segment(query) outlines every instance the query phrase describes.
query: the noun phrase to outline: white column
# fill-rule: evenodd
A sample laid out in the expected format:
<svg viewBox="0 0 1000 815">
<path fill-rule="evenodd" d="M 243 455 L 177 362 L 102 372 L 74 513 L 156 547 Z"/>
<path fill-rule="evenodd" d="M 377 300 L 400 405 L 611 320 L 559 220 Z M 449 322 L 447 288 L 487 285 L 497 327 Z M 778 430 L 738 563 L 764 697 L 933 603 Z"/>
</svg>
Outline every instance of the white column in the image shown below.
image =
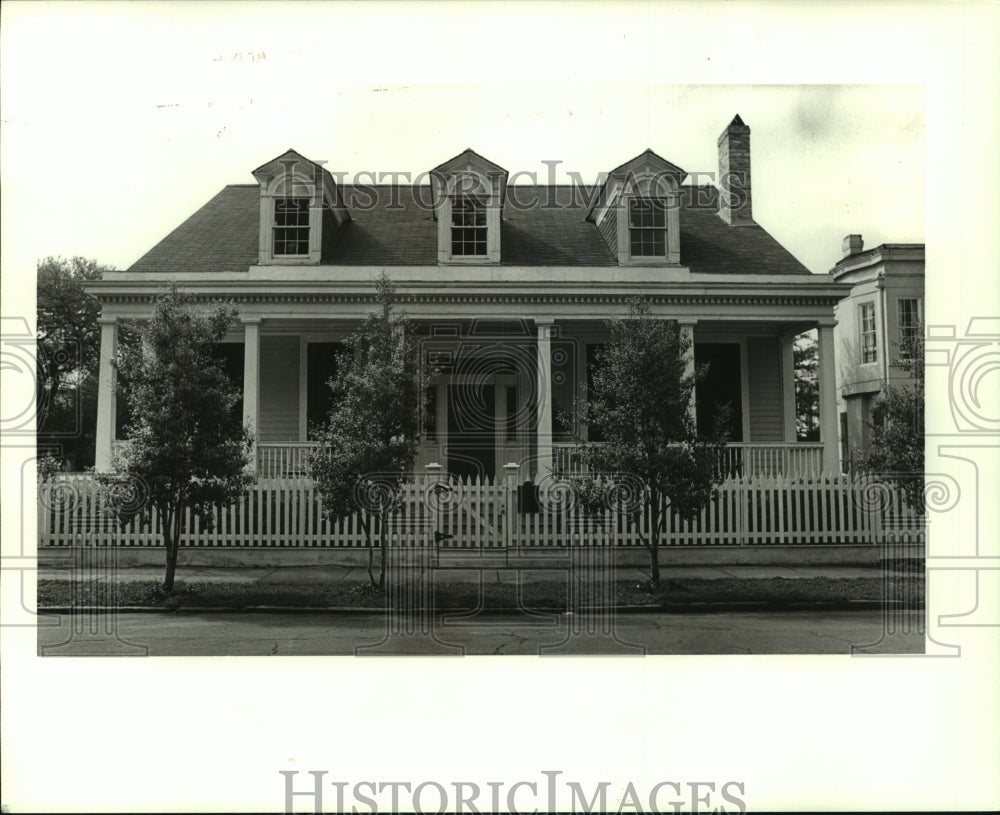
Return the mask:
<svg viewBox="0 0 1000 815">
<path fill-rule="evenodd" d="M 797 420 L 794 359 L 794 334 L 787 334 L 779 337 L 781 366 L 783 418 L 784 436 L 785 442 L 792 443 L 797 442 L 797 435 L 796 418 Z"/>
<path fill-rule="evenodd" d="M 685 353 L 686 364 L 685 369 L 685 376 L 693 376 L 695 372 L 694 337 L 694 326 L 698 320 L 688 319 L 678 319 L 681 340 L 687 343 L 687 349 Z M 697 404 L 696 387 L 693 387 L 690 396 L 688 410 L 693 423 L 697 426 L 697 414 L 696 410 Z"/>
<path fill-rule="evenodd" d="M 116 412 L 116 370 L 113 363 L 117 354 L 118 336 L 118 323 L 116 318 L 103 318 L 99 320 L 101 327 L 101 338 L 99 364 L 97 421 L 95 440 L 95 469 L 99 472 L 111 471 L 115 438 Z"/>
<path fill-rule="evenodd" d="M 834 345 L 834 324 L 831 322 L 819 324 L 818 360 L 820 431 L 820 438 L 823 445 L 822 464 L 823 473 L 839 473 L 838 424 L 836 397 L 836 379 Z"/>
<path fill-rule="evenodd" d="M 254 436 L 254 441 L 251 451 L 251 459 L 250 470 L 255 473 L 257 469 L 257 437 L 259 430 L 260 359 L 260 319 L 244 321 L 245 334 L 244 347 L 243 415 L 243 425 L 249 427 Z"/>
<path fill-rule="evenodd" d="M 553 463 L 552 440 L 552 423 L 551 416 L 552 404 L 551 381 L 551 337 L 555 329 L 553 318 L 536 319 L 537 333 L 537 418 L 536 441 L 537 467 L 536 478 L 541 479 L 551 472 Z"/>
</svg>

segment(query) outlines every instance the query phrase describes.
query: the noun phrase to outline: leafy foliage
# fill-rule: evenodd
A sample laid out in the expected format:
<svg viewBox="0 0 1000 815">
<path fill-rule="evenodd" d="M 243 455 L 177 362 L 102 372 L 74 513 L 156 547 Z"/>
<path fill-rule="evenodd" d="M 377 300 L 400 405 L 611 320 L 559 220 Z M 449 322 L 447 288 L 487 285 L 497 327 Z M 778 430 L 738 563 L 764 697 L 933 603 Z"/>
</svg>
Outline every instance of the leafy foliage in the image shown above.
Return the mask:
<svg viewBox="0 0 1000 815">
<path fill-rule="evenodd" d="M 410 480 L 419 444 L 420 416 L 420 387 L 413 325 L 405 315 L 394 311 L 395 288 L 384 272 L 375 285 L 379 307 L 347 341 L 329 384 L 334 402 L 326 421 L 315 433 L 319 445 L 310 452 L 309 468 L 323 499 L 325 512 L 334 517 L 345 517 L 359 511 L 369 546 L 369 572 L 372 582 L 384 588 L 387 545 L 386 519 L 398 508 L 404 484 Z M 372 573 L 373 534 L 378 526 L 381 563 L 377 582 Z"/>
<path fill-rule="evenodd" d="M 911 374 L 911 384 L 902 386 L 894 385 L 886 386 L 876 399 L 872 408 L 871 434 L 868 448 L 861 451 L 859 465 L 863 471 L 880 476 L 901 489 L 911 507 L 920 512 L 924 511 L 924 414 L 925 392 L 924 369 L 924 342 L 922 326 L 918 326 L 899 343 L 899 354 L 894 364 Z"/>
<path fill-rule="evenodd" d="M 121 394 L 128 404 L 131 418 L 125 429 L 126 440 L 116 457 L 115 470 L 140 484 L 149 501 L 138 510 L 147 513 L 155 509 L 161 517 L 167 554 L 166 590 L 172 589 L 182 521 L 186 509 L 210 527 L 214 507 L 232 504 L 252 480 L 246 471 L 252 441 L 250 431 L 234 419 L 232 410 L 240 395 L 213 351 L 237 316 L 233 308 L 218 306 L 206 315 L 199 314 L 175 288 L 155 302 L 150 320 L 138 333 L 138 341 L 121 345 L 118 365 L 127 387 Z M 111 489 L 121 484 L 121 478 L 108 474 L 101 479 Z"/>
<path fill-rule="evenodd" d="M 36 416 L 39 447 L 58 447 L 76 470 L 93 464 L 94 454 L 100 336 L 100 303 L 84 291 L 84 284 L 101 278 L 102 273 L 111 270 L 93 260 L 81 257 L 65 258 L 49 256 L 37 264 L 37 400 L 39 407 Z"/>
<path fill-rule="evenodd" d="M 793 346 L 793 354 L 795 378 L 796 418 L 796 436 L 799 441 L 820 441 L 819 422 L 818 343 L 817 331 L 813 329 L 796 337 Z"/>
<path fill-rule="evenodd" d="M 707 367 L 691 372 L 687 365 L 692 342 L 683 336 L 677 322 L 654 319 L 645 300 L 633 299 L 628 320 L 615 319 L 607 322 L 610 338 L 599 354 L 588 401 L 577 408 L 582 426 L 600 426 L 604 442 L 577 441 L 577 454 L 591 476 L 575 477 L 578 496 L 592 506 L 596 495 L 608 496 L 615 510 L 625 513 L 634 525 L 646 518 L 650 533 L 645 542 L 650 553 L 653 581 L 659 582 L 658 551 L 660 536 L 667 523 L 666 505 L 683 519 L 691 519 L 710 501 L 721 478 L 718 466 L 727 437 L 722 429 L 728 425 L 726 411 L 719 411 L 712 432 L 698 433 L 690 407 L 695 383 L 706 375 Z"/>
</svg>

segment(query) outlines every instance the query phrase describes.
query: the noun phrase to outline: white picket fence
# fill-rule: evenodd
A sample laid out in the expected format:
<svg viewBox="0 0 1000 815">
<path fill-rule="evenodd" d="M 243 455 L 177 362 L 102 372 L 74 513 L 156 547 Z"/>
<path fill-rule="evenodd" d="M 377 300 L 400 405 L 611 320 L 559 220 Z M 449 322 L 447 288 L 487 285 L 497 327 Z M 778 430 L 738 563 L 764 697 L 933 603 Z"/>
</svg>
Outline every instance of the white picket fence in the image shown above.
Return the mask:
<svg viewBox="0 0 1000 815">
<path fill-rule="evenodd" d="M 885 526 L 920 528 L 924 519 L 909 510 L 897 489 L 882 483 L 838 474 L 807 479 L 777 477 L 731 478 L 721 484 L 714 499 L 693 521 L 683 521 L 671 513 L 662 544 L 673 546 L 781 544 L 875 544 L 881 542 Z M 636 529 L 626 514 L 611 508 L 592 516 L 584 515 L 566 490 L 541 488 L 536 512 L 522 510 L 517 486 L 510 484 L 419 476 L 405 487 L 401 503 L 390 520 L 390 536 L 394 543 L 455 548 L 557 547 L 577 545 L 593 538 L 623 546 L 640 546 L 647 528 Z M 249 488 L 235 504 L 215 510 L 210 526 L 188 513 L 184 520 L 181 544 L 188 547 L 323 548 L 363 547 L 368 544 L 357 514 L 335 520 L 326 516 L 319 491 L 307 480 L 268 480 Z M 109 502 L 108 495 L 91 477 L 61 475 L 38 486 L 38 527 L 41 547 L 80 545 L 161 546 L 159 518 L 153 513 L 120 514 Z"/>
</svg>

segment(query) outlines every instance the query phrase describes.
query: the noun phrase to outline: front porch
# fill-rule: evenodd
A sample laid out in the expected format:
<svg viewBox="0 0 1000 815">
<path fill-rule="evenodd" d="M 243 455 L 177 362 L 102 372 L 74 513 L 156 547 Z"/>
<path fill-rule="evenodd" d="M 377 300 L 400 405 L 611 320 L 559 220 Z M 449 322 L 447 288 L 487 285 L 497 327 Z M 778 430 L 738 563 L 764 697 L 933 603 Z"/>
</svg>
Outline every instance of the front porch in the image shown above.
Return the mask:
<svg viewBox="0 0 1000 815">
<path fill-rule="evenodd" d="M 607 319 L 628 316 L 629 298 L 641 293 L 656 318 L 676 321 L 690 341 L 689 366 L 708 365 L 709 375 L 699 383 L 690 408 L 699 426 L 708 428 L 720 403 L 732 407 L 728 452 L 719 467 L 728 474 L 793 476 L 839 472 L 832 305 L 842 293 L 821 276 L 707 275 L 681 269 L 657 270 L 655 278 L 645 269 L 618 270 L 614 280 L 605 280 L 604 270 L 505 267 L 503 273 L 466 280 L 447 269 L 415 267 L 393 270 L 400 310 L 406 311 L 417 331 L 427 401 L 415 471 L 437 462 L 449 475 L 499 480 L 507 463 L 518 463 L 522 480 L 536 480 L 565 463 L 573 439 L 587 430 L 572 426 L 573 405 L 587 400 L 588 373 L 608 336 Z M 253 431 L 257 442 L 253 463 L 260 479 L 303 477 L 313 429 L 328 413 L 332 397 L 326 383 L 334 371 L 335 351 L 357 328 L 373 300 L 370 272 L 353 268 L 315 269 L 309 283 L 293 287 L 266 268 L 253 268 L 211 287 L 189 279 L 181 285 L 195 302 L 209 303 L 225 292 L 238 304 L 240 319 L 222 343 L 228 372 L 242 388 L 242 419 Z M 143 321 L 162 282 L 148 277 L 100 283 L 103 306 L 95 469 L 110 470 L 115 442 L 123 431 L 116 402 L 114 365 L 121 321 Z M 797 442 L 793 341 L 808 329 L 818 331 L 820 442 Z"/>
<path fill-rule="evenodd" d="M 590 432 L 573 424 L 574 405 L 586 401 L 591 370 L 608 335 L 604 322 L 593 319 L 512 319 L 416 320 L 425 405 L 415 471 L 435 462 L 451 475 L 484 480 L 502 478 L 504 465 L 518 463 L 520 480 L 537 480 L 547 473 L 576 471 L 572 450 L 575 438 Z M 718 405 L 730 405 L 729 444 L 719 467 L 724 475 L 805 477 L 839 472 L 833 378 L 831 325 L 775 320 L 726 320 L 667 317 L 678 320 L 691 341 L 688 364 L 708 367 L 708 374 L 698 385 L 690 408 L 699 426 L 711 427 Z M 306 461 L 315 429 L 333 406 L 327 382 L 335 371 L 335 355 L 357 322 L 345 320 L 305 321 L 243 317 L 243 325 L 231 332 L 221 348 L 230 374 L 242 386 L 242 419 L 256 431 L 254 466 L 260 480 L 308 477 Z M 799 332 L 819 327 L 820 359 L 820 443 L 796 441 L 795 375 L 792 344 Z M 110 439 L 122 432 L 113 398 L 102 389 L 99 413 L 97 469 L 106 469 L 112 457 Z M 117 341 L 117 324 L 105 323 L 102 363 L 109 362 Z"/>
</svg>

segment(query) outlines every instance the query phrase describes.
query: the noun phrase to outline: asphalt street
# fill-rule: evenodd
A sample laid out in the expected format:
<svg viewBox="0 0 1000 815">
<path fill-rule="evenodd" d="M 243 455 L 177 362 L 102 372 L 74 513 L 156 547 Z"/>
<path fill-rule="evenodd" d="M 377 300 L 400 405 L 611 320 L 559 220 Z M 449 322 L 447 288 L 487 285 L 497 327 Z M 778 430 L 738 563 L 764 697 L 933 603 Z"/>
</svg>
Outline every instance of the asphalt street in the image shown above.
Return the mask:
<svg viewBox="0 0 1000 815">
<path fill-rule="evenodd" d="M 590 615 L 541 614 L 534 616 L 500 614 L 463 617 L 403 618 L 383 614 L 305 613 L 127 613 L 101 612 L 71 615 L 41 614 L 37 630 L 40 656 L 192 656 L 255 655 L 280 656 L 331 655 L 352 656 L 445 655 L 594 655 L 620 656 L 710 654 L 911 654 L 924 652 L 924 611 L 846 611 L 719 612 L 713 613 L 646 612 L 638 614 Z"/>
</svg>

